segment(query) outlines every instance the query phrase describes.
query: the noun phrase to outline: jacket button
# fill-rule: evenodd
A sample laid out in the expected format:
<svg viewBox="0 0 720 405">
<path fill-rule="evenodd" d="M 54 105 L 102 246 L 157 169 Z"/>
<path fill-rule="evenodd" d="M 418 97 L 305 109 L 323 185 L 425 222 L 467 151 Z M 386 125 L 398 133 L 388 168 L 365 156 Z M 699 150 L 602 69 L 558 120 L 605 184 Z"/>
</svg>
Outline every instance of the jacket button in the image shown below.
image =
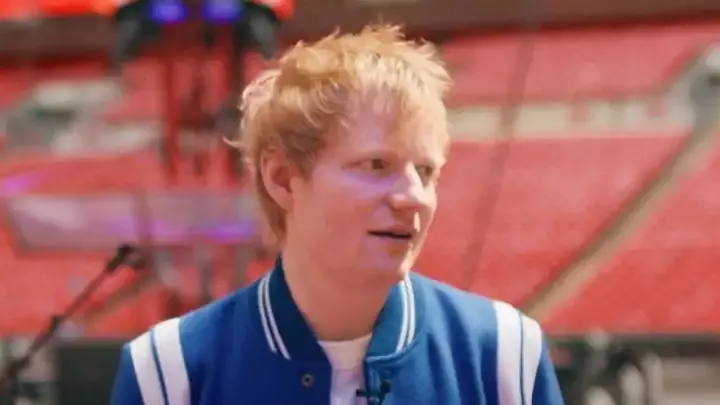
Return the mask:
<svg viewBox="0 0 720 405">
<path fill-rule="evenodd" d="M 309 388 L 313 386 L 314 382 L 314 376 L 311 374 L 307 373 L 302 376 L 301 380 L 302 384 L 305 388 Z"/>
</svg>

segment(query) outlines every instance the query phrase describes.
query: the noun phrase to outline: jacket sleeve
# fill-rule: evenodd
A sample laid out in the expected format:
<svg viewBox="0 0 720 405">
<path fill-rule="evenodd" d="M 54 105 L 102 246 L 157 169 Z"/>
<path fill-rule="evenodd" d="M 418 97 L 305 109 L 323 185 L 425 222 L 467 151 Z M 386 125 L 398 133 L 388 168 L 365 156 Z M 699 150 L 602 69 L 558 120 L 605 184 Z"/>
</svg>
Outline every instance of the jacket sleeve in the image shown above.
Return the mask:
<svg viewBox="0 0 720 405">
<path fill-rule="evenodd" d="M 554 367 L 549 355 L 548 345 L 541 327 L 538 323 L 507 303 L 496 301 L 494 303 L 497 325 L 496 347 L 497 361 L 498 405 L 563 405 L 563 399 L 559 386 Z"/>
<path fill-rule="evenodd" d="M 121 350 L 119 366 L 117 372 L 112 391 L 110 401 L 110 405 L 143 405 L 143 400 L 137 378 L 135 372 L 129 345 L 126 344 Z"/>
<path fill-rule="evenodd" d="M 124 346 L 121 352 L 119 366 L 111 396 L 110 405 L 152 405 L 175 404 L 190 404 L 190 387 L 180 340 L 179 319 L 174 318 L 162 322 Z"/>
<path fill-rule="evenodd" d="M 556 375 L 555 369 L 549 354 L 548 346 L 543 341 L 543 346 L 535 378 L 534 387 L 532 397 L 532 405 L 563 405 L 564 402 Z"/>
</svg>

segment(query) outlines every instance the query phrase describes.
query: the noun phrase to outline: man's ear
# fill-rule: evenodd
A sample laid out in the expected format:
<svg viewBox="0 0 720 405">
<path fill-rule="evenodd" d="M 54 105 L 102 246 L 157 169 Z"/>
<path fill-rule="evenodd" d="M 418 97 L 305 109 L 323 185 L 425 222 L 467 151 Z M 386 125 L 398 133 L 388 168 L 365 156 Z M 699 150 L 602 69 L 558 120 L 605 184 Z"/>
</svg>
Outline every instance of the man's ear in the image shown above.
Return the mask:
<svg viewBox="0 0 720 405">
<path fill-rule="evenodd" d="M 292 193 L 290 185 L 292 170 L 291 165 L 285 154 L 280 149 L 272 149 L 264 151 L 261 155 L 260 162 L 261 178 L 264 186 L 270 196 L 279 207 L 285 211 L 289 211 L 292 204 Z"/>
</svg>

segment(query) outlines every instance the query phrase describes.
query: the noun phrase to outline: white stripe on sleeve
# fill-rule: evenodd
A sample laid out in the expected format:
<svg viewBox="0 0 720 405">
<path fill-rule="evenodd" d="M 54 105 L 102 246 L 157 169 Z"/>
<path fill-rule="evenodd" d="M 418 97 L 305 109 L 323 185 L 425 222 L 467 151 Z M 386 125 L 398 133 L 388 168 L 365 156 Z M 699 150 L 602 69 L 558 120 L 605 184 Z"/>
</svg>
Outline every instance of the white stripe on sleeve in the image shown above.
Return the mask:
<svg viewBox="0 0 720 405">
<path fill-rule="evenodd" d="M 542 331 L 539 324 L 534 320 L 524 315 L 521 315 L 522 322 L 523 342 L 523 350 L 522 357 L 523 365 L 524 405 L 532 405 L 532 400 L 535 381 L 543 347 L 543 340 Z"/>
<path fill-rule="evenodd" d="M 522 399 L 521 376 L 521 363 L 522 329 L 521 319 L 518 311 L 513 307 L 507 303 L 496 301 L 494 303 L 497 325 L 497 373 L 498 395 L 499 405 L 523 405 Z"/>
<path fill-rule="evenodd" d="M 132 341 L 129 345 L 134 371 L 143 401 L 143 405 L 164 405 L 164 399 L 155 361 L 153 355 L 152 344 L 149 331 Z"/>
<path fill-rule="evenodd" d="M 190 405 L 190 386 L 180 338 L 179 322 L 179 318 L 173 318 L 160 323 L 153 328 L 153 336 L 160 367 L 164 380 L 168 405 Z"/>
</svg>

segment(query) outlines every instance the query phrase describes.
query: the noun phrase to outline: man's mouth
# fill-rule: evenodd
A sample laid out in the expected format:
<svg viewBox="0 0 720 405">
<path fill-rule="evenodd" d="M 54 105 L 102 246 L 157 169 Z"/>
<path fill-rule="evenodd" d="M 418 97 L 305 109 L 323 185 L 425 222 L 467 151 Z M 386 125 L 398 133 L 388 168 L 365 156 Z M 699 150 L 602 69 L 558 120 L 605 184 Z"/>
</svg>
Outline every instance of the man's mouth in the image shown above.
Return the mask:
<svg viewBox="0 0 720 405">
<path fill-rule="evenodd" d="M 369 231 L 369 234 L 373 236 L 392 239 L 395 240 L 410 240 L 414 237 L 412 232 L 386 230 L 388 231 Z"/>
</svg>

